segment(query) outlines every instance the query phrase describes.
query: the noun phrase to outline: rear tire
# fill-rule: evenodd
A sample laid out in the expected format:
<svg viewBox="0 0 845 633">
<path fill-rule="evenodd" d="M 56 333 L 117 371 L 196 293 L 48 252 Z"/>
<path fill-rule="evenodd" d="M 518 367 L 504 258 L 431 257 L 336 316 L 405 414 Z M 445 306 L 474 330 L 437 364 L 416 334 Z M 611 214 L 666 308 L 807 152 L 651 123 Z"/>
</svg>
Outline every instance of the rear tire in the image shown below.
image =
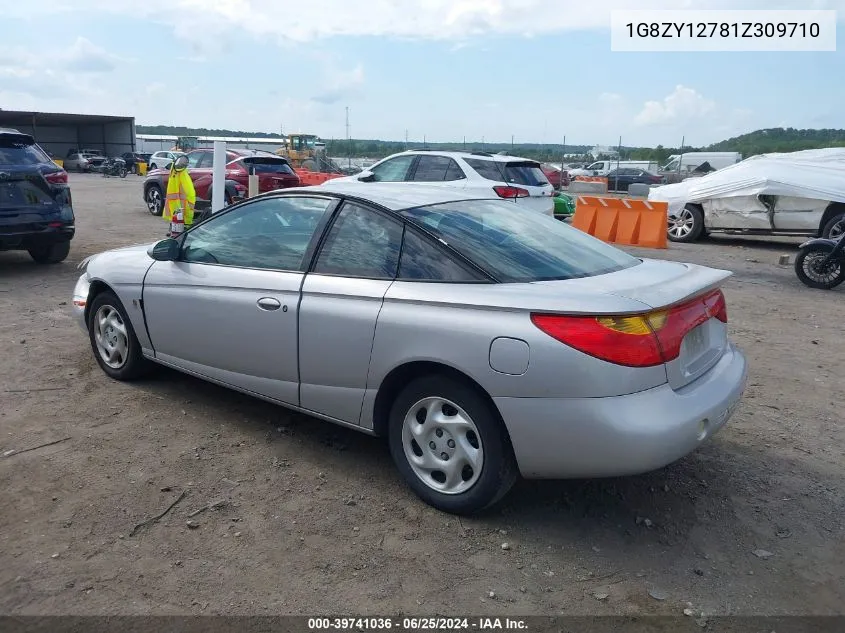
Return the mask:
<svg viewBox="0 0 845 633">
<path fill-rule="evenodd" d="M 845 231 L 845 213 L 841 213 L 830 219 L 825 225 L 821 235 L 823 238 L 835 240 L 839 238 Z"/>
<path fill-rule="evenodd" d="M 678 213 L 677 219 L 669 219 L 668 234 L 668 239 L 673 242 L 688 243 L 694 242 L 700 238 L 704 230 L 704 222 L 702 210 L 696 205 L 688 204 Z"/>
<path fill-rule="evenodd" d="M 33 260 L 39 264 L 55 264 L 64 261 L 68 256 L 70 249 L 70 241 L 65 241 L 43 246 L 30 247 L 28 251 Z"/>
<path fill-rule="evenodd" d="M 401 391 L 392 405 L 389 418 L 388 439 L 393 460 L 406 482 L 419 498 L 439 510 L 454 514 L 469 514 L 481 511 L 497 503 L 512 487 L 519 474 L 508 435 L 498 413 L 476 388 L 443 375 L 433 374 L 415 379 Z"/>
<path fill-rule="evenodd" d="M 126 168 L 125 167 L 121 167 L 119 172 L 119 176 L 122 178 L 126 178 L 128 172 Z"/>
<path fill-rule="evenodd" d="M 845 281 L 845 258 L 841 253 L 838 259 L 831 264 L 828 274 L 815 272 L 813 268 L 813 261 L 821 259 L 831 252 L 834 246 L 823 244 L 816 244 L 802 249 L 796 257 L 794 268 L 797 276 L 802 283 L 811 288 L 826 290 L 831 290 Z"/>
<path fill-rule="evenodd" d="M 131 323 L 122 304 L 116 295 L 110 291 L 104 291 L 94 297 L 90 306 L 87 322 L 90 341 L 95 358 L 103 371 L 111 378 L 122 381 L 129 381 L 143 376 L 151 369 L 151 363 L 142 356 L 140 345 Z"/>
</svg>

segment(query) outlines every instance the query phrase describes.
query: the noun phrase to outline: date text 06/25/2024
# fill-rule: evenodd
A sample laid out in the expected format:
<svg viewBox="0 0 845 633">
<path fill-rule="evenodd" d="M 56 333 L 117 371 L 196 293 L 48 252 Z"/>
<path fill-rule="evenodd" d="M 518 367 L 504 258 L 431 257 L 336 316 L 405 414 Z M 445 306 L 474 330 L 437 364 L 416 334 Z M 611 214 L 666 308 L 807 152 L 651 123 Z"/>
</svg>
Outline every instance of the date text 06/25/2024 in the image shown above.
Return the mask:
<svg viewBox="0 0 845 633">
<path fill-rule="evenodd" d="M 481 631 L 504 630 L 525 631 L 530 630 L 524 619 L 504 617 L 353 617 L 317 617 L 308 619 L 308 631 L 362 631 L 371 630 L 422 631 Z"/>
</svg>

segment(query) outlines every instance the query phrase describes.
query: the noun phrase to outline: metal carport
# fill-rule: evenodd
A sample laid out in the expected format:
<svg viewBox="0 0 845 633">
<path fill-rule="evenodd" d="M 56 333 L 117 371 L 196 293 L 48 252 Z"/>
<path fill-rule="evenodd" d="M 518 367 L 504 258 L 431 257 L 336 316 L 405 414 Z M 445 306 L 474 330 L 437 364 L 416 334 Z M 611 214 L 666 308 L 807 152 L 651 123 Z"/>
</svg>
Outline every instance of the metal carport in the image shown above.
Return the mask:
<svg viewBox="0 0 845 633">
<path fill-rule="evenodd" d="M 135 150 L 135 117 L 58 113 L 10 111 L 0 109 L 0 127 L 11 128 L 33 135 L 40 146 L 53 153 L 56 158 L 64 160 L 70 150 L 82 148 L 100 150 L 111 156 L 118 156 L 123 153 Z"/>
</svg>

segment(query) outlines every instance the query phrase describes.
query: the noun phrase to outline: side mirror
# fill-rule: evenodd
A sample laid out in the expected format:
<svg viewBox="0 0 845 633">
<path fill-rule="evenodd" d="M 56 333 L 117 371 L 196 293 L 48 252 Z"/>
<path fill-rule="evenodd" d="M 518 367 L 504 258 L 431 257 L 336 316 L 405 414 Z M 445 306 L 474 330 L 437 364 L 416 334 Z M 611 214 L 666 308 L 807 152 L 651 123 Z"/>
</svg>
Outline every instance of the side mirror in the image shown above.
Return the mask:
<svg viewBox="0 0 845 633">
<path fill-rule="evenodd" d="M 175 239 L 167 238 L 156 243 L 149 248 L 147 252 L 150 257 L 157 261 L 174 261 L 178 258 L 179 250 L 179 242 Z"/>
<path fill-rule="evenodd" d="M 364 182 L 371 182 L 375 179 L 375 174 L 371 171 L 367 170 L 363 170 L 358 176 L 357 180 Z"/>
</svg>

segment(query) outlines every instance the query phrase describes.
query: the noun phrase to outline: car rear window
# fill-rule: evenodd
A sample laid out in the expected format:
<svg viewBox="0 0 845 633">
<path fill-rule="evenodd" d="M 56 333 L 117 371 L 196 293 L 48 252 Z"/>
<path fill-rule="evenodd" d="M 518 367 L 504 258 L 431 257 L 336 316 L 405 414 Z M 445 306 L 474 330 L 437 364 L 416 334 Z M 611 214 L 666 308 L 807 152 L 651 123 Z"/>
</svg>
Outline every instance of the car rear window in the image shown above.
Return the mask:
<svg viewBox="0 0 845 633">
<path fill-rule="evenodd" d="M 511 202 L 491 200 L 471 200 L 416 208 L 403 211 L 403 215 L 431 231 L 453 248 L 500 281 L 509 283 L 572 279 L 602 275 L 638 265 L 641 261 L 624 252 L 544 214 L 526 212 L 524 208 Z"/>
<path fill-rule="evenodd" d="M 543 186 L 549 183 L 539 164 L 528 161 L 496 161 L 480 159 L 466 159 L 467 163 L 483 177 L 489 180 L 527 186 Z"/>
<path fill-rule="evenodd" d="M 47 163 L 51 162 L 49 158 L 37 145 L 19 141 L 17 137 L 13 136 L 0 135 L 0 165 L 33 165 Z"/>
<path fill-rule="evenodd" d="M 293 169 L 285 161 L 270 159 L 257 159 L 253 158 L 248 163 L 241 161 L 244 168 L 249 171 L 250 167 L 254 167 L 256 174 L 283 174 L 290 175 L 294 174 Z"/>
</svg>

